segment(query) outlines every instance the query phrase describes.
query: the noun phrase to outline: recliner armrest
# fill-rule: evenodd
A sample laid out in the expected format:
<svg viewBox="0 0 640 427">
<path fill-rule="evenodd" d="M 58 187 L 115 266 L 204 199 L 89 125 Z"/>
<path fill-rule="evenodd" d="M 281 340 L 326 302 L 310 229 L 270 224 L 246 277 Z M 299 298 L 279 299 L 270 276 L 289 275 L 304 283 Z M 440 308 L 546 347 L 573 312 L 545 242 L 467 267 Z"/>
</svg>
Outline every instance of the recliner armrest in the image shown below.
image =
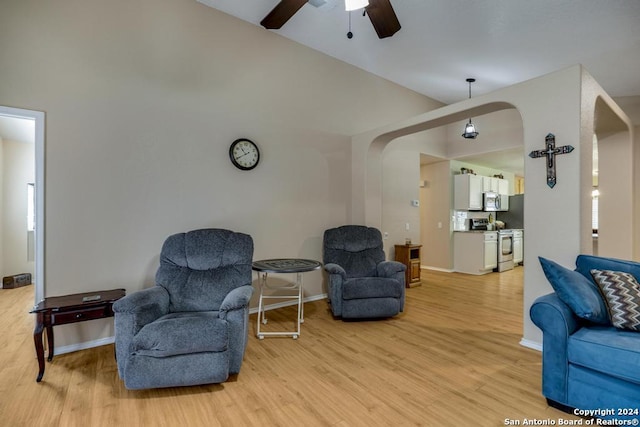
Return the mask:
<svg viewBox="0 0 640 427">
<path fill-rule="evenodd" d="M 221 305 L 219 310 L 221 318 L 225 318 L 228 311 L 230 311 L 247 307 L 248 305 L 254 290 L 251 285 L 245 285 L 234 289 L 226 295 Z"/>
<path fill-rule="evenodd" d="M 378 277 L 383 277 L 392 278 L 395 274 L 400 273 L 404 273 L 406 269 L 406 265 L 402 263 L 395 261 L 382 261 L 377 265 L 377 269 Z"/>
<path fill-rule="evenodd" d="M 343 267 L 337 264 L 333 263 L 329 263 L 324 265 L 324 269 L 330 274 L 337 274 L 342 276 L 343 278 L 346 277 L 346 272 Z"/>
<path fill-rule="evenodd" d="M 118 371 L 121 378 L 124 378 L 125 367 L 131 350 L 131 344 L 135 335 L 146 325 L 154 321 L 169 312 L 169 294 L 162 286 L 154 286 L 149 288 L 132 293 L 116 301 L 112 306 L 115 316 L 114 322 L 115 326 L 115 334 L 116 356 L 118 364 Z"/>
<path fill-rule="evenodd" d="M 134 292 L 120 299 L 113 304 L 113 311 L 117 313 L 143 315 L 149 315 L 154 318 L 149 321 L 154 320 L 169 312 L 169 294 L 163 287 L 159 286 L 149 288 Z"/>
<path fill-rule="evenodd" d="M 332 312 L 334 316 L 342 316 L 342 293 L 343 283 L 346 279 L 347 276 L 344 268 L 337 264 L 333 263 L 328 263 L 324 265 L 325 271 L 329 274 L 328 279 L 328 300 L 330 303 Z"/>
</svg>

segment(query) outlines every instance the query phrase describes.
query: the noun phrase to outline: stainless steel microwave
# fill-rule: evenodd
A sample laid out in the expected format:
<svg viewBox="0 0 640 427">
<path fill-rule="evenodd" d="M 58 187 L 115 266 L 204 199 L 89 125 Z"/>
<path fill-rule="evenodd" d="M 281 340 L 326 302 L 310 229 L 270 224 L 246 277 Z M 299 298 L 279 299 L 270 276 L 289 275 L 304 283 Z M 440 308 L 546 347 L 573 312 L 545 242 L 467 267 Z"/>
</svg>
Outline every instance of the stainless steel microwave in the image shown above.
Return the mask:
<svg viewBox="0 0 640 427">
<path fill-rule="evenodd" d="M 488 212 L 503 211 L 508 211 L 509 205 L 509 198 L 507 195 L 503 195 L 493 192 L 484 192 L 483 195 L 483 210 Z"/>
</svg>

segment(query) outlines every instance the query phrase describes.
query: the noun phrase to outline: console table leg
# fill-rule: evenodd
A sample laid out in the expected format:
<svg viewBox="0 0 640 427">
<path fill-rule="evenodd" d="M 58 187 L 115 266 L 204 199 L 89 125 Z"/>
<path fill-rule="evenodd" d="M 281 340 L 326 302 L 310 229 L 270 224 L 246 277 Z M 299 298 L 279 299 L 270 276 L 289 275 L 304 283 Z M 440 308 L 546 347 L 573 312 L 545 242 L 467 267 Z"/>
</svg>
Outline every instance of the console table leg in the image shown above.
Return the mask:
<svg viewBox="0 0 640 427">
<path fill-rule="evenodd" d="M 47 360 L 50 362 L 52 361 L 54 354 L 54 339 L 53 326 L 47 326 L 46 328 L 47 336 L 48 352 L 48 356 Z"/>
<path fill-rule="evenodd" d="M 43 338 L 43 330 L 44 328 L 42 323 L 38 321 L 35 328 L 34 333 L 34 340 L 37 358 L 38 359 L 39 371 L 36 381 L 41 382 L 45 369 L 44 355 Z"/>
</svg>

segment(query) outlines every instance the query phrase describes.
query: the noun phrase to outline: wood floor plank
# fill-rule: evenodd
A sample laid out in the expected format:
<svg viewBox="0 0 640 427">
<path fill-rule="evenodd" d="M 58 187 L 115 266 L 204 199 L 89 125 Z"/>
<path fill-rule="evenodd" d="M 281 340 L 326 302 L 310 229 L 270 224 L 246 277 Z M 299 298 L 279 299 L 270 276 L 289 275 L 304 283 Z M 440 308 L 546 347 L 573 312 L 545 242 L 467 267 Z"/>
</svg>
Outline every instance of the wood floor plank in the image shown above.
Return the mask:
<svg viewBox="0 0 640 427">
<path fill-rule="evenodd" d="M 250 337 L 241 373 L 223 384 L 157 390 L 127 391 L 118 376 L 112 345 L 57 356 L 47 366 L 43 382 L 36 383 L 37 366 L 32 337 L 34 318 L 28 312 L 33 305 L 33 288 L 29 287 L 0 291 L 0 323 L 3 327 L 0 358 L 0 417 L 2 425 L 21 426 L 328 426 L 380 426 L 395 425 L 450 426 L 502 426 L 505 419 L 576 419 L 569 415 L 548 407 L 540 392 L 541 354 L 519 345 L 522 331 L 522 267 L 512 271 L 479 276 L 422 271 L 423 286 L 407 289 L 406 311 L 395 318 L 376 321 L 345 322 L 332 318 L 325 300 L 305 304 L 305 322 L 299 339 L 271 337 L 259 341 L 255 336 L 255 315 L 251 316 Z M 269 328 L 290 327 L 296 313 L 292 306 L 268 311 Z"/>
</svg>

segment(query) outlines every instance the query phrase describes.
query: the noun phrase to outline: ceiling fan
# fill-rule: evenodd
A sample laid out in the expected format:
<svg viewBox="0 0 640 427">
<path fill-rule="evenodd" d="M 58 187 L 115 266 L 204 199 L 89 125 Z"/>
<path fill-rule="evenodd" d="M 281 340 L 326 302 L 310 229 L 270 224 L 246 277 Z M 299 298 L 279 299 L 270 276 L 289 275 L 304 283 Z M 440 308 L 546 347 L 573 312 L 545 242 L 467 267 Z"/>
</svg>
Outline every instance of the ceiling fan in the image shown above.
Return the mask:
<svg viewBox="0 0 640 427">
<path fill-rule="evenodd" d="M 368 16 L 377 34 L 380 39 L 390 37 L 400 30 L 401 26 L 389 0 L 369 0 L 369 5 L 364 8 L 365 12 Z M 281 0 L 260 23 L 265 29 L 279 29 L 309 0 Z"/>
</svg>

